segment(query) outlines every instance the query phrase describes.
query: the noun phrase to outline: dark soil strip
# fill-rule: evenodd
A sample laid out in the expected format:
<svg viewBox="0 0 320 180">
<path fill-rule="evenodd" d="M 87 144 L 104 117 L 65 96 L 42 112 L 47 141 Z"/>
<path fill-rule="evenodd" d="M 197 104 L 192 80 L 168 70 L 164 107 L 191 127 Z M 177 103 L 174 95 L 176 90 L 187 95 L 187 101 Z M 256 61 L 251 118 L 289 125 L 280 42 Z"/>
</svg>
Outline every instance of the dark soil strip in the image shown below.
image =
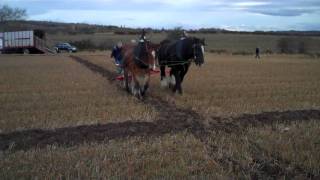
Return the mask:
<svg viewBox="0 0 320 180">
<path fill-rule="evenodd" d="M 62 128 L 51 130 L 42 130 L 38 129 L 21 131 L 5 134 L 0 134 L 0 150 L 8 150 L 12 151 L 21 150 L 27 150 L 33 148 L 42 148 L 48 145 L 67 146 L 73 146 L 81 144 L 85 142 L 91 143 L 98 142 L 105 142 L 109 140 L 114 139 L 129 137 L 140 136 L 159 136 L 168 133 L 175 133 L 189 128 L 191 127 L 185 124 L 177 124 L 176 128 L 166 124 L 168 123 L 163 121 L 158 123 L 142 122 L 133 122 L 115 123 L 111 123 L 104 125 L 93 125 L 73 127 Z"/>
<path fill-rule="evenodd" d="M 202 116 L 192 110 L 179 108 L 173 104 L 168 103 L 160 98 L 149 95 L 142 103 L 148 104 L 158 110 L 160 116 L 153 122 L 134 122 L 132 121 L 120 123 L 111 123 L 104 125 L 93 125 L 74 127 L 61 128 L 53 130 L 28 130 L 4 134 L 0 134 L 0 150 L 7 150 L 11 151 L 22 150 L 27 150 L 33 148 L 42 148 L 49 145 L 68 146 L 74 146 L 86 142 L 90 143 L 95 142 L 105 142 L 112 139 L 119 139 L 128 137 L 141 136 L 149 137 L 152 136 L 161 136 L 168 133 L 175 133 L 183 131 L 187 131 L 192 133 L 204 143 L 206 144 L 211 154 L 215 153 L 217 147 L 210 147 L 207 142 L 210 130 L 217 131 L 223 131 L 229 133 L 245 133 L 247 127 L 253 126 L 254 127 L 266 125 L 272 125 L 278 123 L 290 123 L 298 121 L 315 120 L 320 120 L 320 110 L 302 110 L 279 112 L 269 112 L 258 114 L 246 114 L 242 116 L 232 118 L 212 117 L 208 125 L 204 125 Z M 222 164 L 239 168 L 244 172 L 250 172 L 254 180 L 259 175 L 264 174 L 268 177 L 281 177 L 285 175 L 292 177 L 303 174 L 313 179 L 314 175 L 306 173 L 301 168 L 297 167 L 289 171 L 282 167 L 289 167 L 288 163 L 278 158 L 267 160 L 261 160 L 258 155 L 254 161 L 260 166 L 259 170 L 254 172 L 246 167 L 242 167 L 237 161 L 227 157 L 218 161 Z M 113 83 L 115 79 L 116 74 L 109 71 L 97 65 L 76 56 L 71 56 L 71 58 L 83 65 L 92 71 L 101 75 Z M 122 87 L 116 86 L 120 89 Z"/>
<path fill-rule="evenodd" d="M 271 112 L 265 112 L 258 114 L 245 114 L 241 116 L 237 117 L 228 118 L 218 117 L 212 117 L 209 123 L 209 127 L 208 128 L 213 130 L 220 131 L 224 131 L 230 133 L 235 132 L 233 133 L 238 133 L 245 132 L 248 127 L 259 127 L 267 125 L 284 124 L 290 124 L 296 122 L 315 120 L 320 121 L 320 110 L 291 110 L 289 111 L 285 111 L 281 112 L 277 111 Z"/>
<path fill-rule="evenodd" d="M 97 73 L 106 78 L 110 81 L 112 82 L 114 81 L 117 74 L 114 72 L 109 71 L 102 67 L 88 61 L 76 56 L 70 56 L 72 59 L 79 63 L 83 65 L 95 73 Z"/>
</svg>

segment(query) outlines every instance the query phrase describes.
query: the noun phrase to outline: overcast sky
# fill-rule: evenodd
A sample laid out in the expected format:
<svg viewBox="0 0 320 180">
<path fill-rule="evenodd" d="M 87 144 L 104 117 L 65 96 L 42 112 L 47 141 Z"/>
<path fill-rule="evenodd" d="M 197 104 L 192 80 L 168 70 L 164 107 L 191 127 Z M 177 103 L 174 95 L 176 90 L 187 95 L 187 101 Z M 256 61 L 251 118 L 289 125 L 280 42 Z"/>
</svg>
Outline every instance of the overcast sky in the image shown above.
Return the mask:
<svg viewBox="0 0 320 180">
<path fill-rule="evenodd" d="M 18 7 L 26 9 L 28 13 L 28 19 L 33 20 L 44 20 L 64 22 L 76 22 L 83 23 L 137 27 L 171 28 L 181 26 L 186 29 L 195 28 L 210 27 L 223 28 L 231 30 L 246 30 L 250 31 L 257 30 L 320 30 L 320 0 L 0 0 L 0 4 L 6 4 L 13 7 Z"/>
</svg>

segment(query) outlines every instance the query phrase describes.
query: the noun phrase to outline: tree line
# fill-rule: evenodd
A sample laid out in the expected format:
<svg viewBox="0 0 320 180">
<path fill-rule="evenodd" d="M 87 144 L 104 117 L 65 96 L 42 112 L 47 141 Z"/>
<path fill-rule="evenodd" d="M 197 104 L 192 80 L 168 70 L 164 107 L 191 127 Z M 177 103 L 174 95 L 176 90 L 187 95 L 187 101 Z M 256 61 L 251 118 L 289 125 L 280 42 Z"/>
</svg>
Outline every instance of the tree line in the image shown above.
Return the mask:
<svg viewBox="0 0 320 180">
<path fill-rule="evenodd" d="M 0 22 L 10 21 L 21 20 L 26 18 L 27 17 L 27 13 L 25 9 L 17 8 L 12 8 L 7 5 L 0 5 Z"/>
</svg>

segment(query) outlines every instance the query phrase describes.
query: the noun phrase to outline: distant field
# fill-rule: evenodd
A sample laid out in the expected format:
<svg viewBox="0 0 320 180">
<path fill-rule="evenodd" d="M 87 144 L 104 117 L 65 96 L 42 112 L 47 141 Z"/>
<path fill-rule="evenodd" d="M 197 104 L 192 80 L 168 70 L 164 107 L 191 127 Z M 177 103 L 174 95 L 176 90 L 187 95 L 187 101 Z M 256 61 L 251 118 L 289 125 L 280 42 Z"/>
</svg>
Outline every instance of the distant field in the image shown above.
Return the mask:
<svg viewBox="0 0 320 180">
<path fill-rule="evenodd" d="M 290 55 L 264 55 L 259 62 L 250 56 L 214 55 L 207 52 L 205 65 L 200 68 L 192 66 L 183 84 L 184 96 L 174 95 L 167 89 L 160 89 L 159 75 L 152 76 L 151 86 L 144 101 L 140 101 L 125 92 L 114 78 L 115 67 L 108 51 L 96 53 L 75 53 L 73 58 L 66 54 L 51 56 L 0 56 L 0 179 L 105 179 L 185 179 L 189 178 L 202 179 L 318 179 L 320 174 L 320 61 L 306 56 Z"/>
<path fill-rule="evenodd" d="M 262 52 L 269 50 L 273 52 L 278 52 L 279 50 L 277 46 L 279 39 L 284 38 L 294 38 L 294 41 L 302 40 L 306 42 L 306 45 L 310 53 L 320 53 L 320 37 L 297 37 L 287 36 L 265 35 L 252 35 L 230 34 L 203 34 L 199 33 L 190 35 L 199 37 L 207 39 L 206 40 L 207 45 L 206 50 L 225 50 L 230 53 L 241 52 L 245 52 L 254 53 L 256 47 L 260 47 Z M 51 46 L 58 42 L 63 42 L 78 41 L 90 39 L 97 45 L 104 43 L 116 44 L 119 40 L 127 43 L 134 39 L 140 38 L 136 35 L 116 35 L 112 33 L 98 33 L 94 34 L 88 34 L 68 35 L 60 34 L 52 35 L 48 34 L 48 44 Z M 149 34 L 148 37 L 152 41 L 157 43 L 166 38 L 166 33 L 158 33 L 156 34 Z"/>
</svg>

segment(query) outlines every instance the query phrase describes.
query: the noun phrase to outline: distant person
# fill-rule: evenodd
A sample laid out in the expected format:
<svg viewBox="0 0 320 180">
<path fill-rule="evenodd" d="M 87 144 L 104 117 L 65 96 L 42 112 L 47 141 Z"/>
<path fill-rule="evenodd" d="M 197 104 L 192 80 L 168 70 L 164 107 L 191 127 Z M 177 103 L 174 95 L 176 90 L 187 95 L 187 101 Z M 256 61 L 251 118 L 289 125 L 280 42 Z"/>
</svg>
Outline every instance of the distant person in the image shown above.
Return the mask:
<svg viewBox="0 0 320 180">
<path fill-rule="evenodd" d="M 144 43 L 149 40 L 146 39 L 146 31 L 143 29 L 137 45 L 137 46 L 134 51 L 134 55 L 139 58 L 140 56 L 141 58 L 141 50 L 144 46 Z"/>
<path fill-rule="evenodd" d="M 256 49 L 256 54 L 255 58 L 258 59 L 260 59 L 260 48 L 258 46 Z"/>
<path fill-rule="evenodd" d="M 117 45 L 114 46 L 111 54 L 111 58 L 114 58 L 115 62 L 115 64 L 117 67 L 117 73 L 121 74 L 122 72 L 122 51 L 121 53 L 122 49 L 122 42 L 118 42 Z"/>
</svg>

